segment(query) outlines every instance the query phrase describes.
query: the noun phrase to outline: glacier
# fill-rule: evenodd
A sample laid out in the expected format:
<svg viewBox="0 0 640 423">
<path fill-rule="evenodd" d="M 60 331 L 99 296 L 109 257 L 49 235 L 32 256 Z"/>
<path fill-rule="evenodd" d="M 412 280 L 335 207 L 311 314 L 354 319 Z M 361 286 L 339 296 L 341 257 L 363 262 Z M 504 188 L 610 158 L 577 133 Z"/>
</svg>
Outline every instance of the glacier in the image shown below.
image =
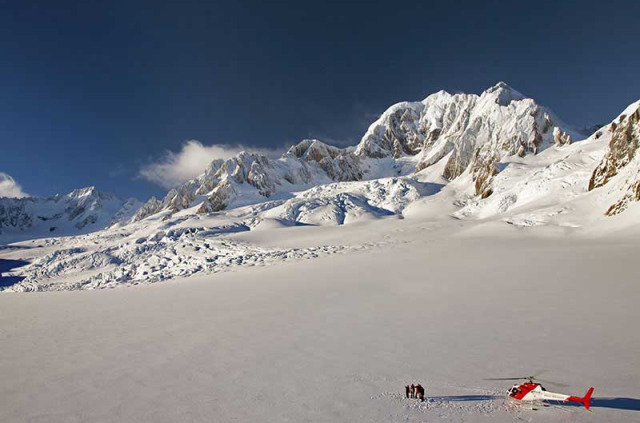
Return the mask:
<svg viewBox="0 0 640 423">
<path fill-rule="evenodd" d="M 418 102 L 402 102 L 389 107 L 368 129 L 357 145 L 340 149 L 315 139 L 306 139 L 288 149 L 278 160 L 246 151 L 226 160 L 213 160 L 200 176 L 172 189 L 161 199 L 152 198 L 142 205 L 135 200 L 124 201 L 91 187 L 47 199 L 0 199 L 0 238 L 5 242 L 0 258 L 28 263 L 4 273 L 20 282 L 0 286 L 3 291 L 77 290 L 146 284 L 200 273 L 211 274 L 244 267 L 265 266 L 288 261 L 376 248 L 392 241 L 359 242 L 338 236 L 333 242 L 292 245 L 276 233 L 291 233 L 315 227 L 374 225 L 393 220 L 429 220 L 437 226 L 469 221 L 480 227 L 496 221 L 525 231 L 535 227 L 560 233 L 602 233 L 632 224 L 635 215 L 640 164 L 638 156 L 638 103 L 632 104 L 610 123 L 588 135 L 561 121 L 553 112 L 500 81 L 479 95 L 438 92 Z M 255 245 L 252 234 L 269 233 L 278 243 Z"/>
</svg>

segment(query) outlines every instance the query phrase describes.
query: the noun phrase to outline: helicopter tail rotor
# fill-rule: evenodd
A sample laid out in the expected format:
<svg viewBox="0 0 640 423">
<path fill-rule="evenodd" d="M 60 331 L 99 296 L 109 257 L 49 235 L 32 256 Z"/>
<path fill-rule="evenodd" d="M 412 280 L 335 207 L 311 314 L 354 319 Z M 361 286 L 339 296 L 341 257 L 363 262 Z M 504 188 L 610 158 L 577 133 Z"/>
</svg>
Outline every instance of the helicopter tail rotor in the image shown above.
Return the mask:
<svg viewBox="0 0 640 423">
<path fill-rule="evenodd" d="M 584 397 L 580 398 L 580 397 L 571 396 L 566 400 L 569 401 L 578 402 L 583 404 L 588 411 L 590 408 L 590 402 L 591 396 L 595 388 L 591 387 L 587 392 Z"/>
</svg>

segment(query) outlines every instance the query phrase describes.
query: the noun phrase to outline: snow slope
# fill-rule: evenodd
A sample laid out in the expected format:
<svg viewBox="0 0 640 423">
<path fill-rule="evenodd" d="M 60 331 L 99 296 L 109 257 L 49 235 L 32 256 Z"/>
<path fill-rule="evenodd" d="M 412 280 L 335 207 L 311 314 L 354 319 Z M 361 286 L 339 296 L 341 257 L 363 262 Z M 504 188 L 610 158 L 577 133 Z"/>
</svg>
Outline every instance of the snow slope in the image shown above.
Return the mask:
<svg viewBox="0 0 640 423">
<path fill-rule="evenodd" d="M 233 239 L 267 249 L 275 244 L 297 249 L 344 243 L 375 244 L 375 248 L 264 267 L 240 267 L 232 272 L 127 289 L 0 295 L 0 343 L 4 346 L 0 362 L 0 422 L 111 422 L 134 421 L 175 422 L 335 421 L 400 422 L 630 422 L 639 420 L 640 340 L 637 334 L 639 292 L 636 279 L 637 234 L 591 239 L 586 234 L 556 237 L 497 222 L 425 219 L 414 209 L 414 217 L 336 226 L 305 226 L 238 232 Z M 511 384 L 481 379 L 533 373 L 546 368 L 545 377 L 570 385 L 560 391 L 581 396 L 591 384 L 596 388 L 590 413 L 579 407 L 550 407 L 535 411 L 513 407 L 503 401 L 502 394 Z M 427 403 L 421 404 L 401 398 L 405 383 L 420 382 L 426 387 Z"/>
</svg>

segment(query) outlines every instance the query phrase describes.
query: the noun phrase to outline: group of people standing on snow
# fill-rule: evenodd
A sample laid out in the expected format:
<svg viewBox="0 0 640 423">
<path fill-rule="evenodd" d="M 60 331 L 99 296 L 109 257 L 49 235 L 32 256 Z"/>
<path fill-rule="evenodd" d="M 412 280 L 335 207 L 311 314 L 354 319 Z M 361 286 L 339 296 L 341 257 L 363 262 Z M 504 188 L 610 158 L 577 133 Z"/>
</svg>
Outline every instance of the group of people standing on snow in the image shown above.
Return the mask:
<svg viewBox="0 0 640 423">
<path fill-rule="evenodd" d="M 416 398 L 421 400 L 419 401 L 424 401 L 424 397 L 425 393 L 424 387 L 421 386 L 423 385 L 417 384 L 418 385 L 410 384 L 412 385 L 407 385 L 405 386 L 406 392 L 406 398 Z"/>
</svg>

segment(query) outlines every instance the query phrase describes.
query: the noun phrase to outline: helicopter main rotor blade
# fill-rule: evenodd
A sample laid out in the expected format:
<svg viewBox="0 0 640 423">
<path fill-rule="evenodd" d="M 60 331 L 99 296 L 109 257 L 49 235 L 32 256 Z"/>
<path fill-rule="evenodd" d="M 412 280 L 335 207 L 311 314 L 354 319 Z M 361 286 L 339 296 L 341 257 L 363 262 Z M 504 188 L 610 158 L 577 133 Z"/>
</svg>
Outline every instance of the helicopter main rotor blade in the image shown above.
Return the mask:
<svg viewBox="0 0 640 423">
<path fill-rule="evenodd" d="M 557 382 L 550 381 L 545 379 L 540 379 L 535 376 L 524 376 L 526 377 L 521 377 L 499 378 L 484 378 L 483 380 L 507 381 L 511 381 L 526 380 L 535 381 L 562 388 L 570 386 L 565 384 Z M 545 371 L 540 371 L 535 374 L 539 374 Z"/>
<path fill-rule="evenodd" d="M 535 378 L 535 380 L 546 384 L 558 387 L 563 388 L 569 387 L 569 385 L 557 382 L 549 381 L 550 380 L 539 379 Z"/>
<path fill-rule="evenodd" d="M 531 378 L 537 378 L 539 376 L 548 372 L 548 370 L 544 369 L 537 369 L 534 373 L 533 371 Z"/>
</svg>

